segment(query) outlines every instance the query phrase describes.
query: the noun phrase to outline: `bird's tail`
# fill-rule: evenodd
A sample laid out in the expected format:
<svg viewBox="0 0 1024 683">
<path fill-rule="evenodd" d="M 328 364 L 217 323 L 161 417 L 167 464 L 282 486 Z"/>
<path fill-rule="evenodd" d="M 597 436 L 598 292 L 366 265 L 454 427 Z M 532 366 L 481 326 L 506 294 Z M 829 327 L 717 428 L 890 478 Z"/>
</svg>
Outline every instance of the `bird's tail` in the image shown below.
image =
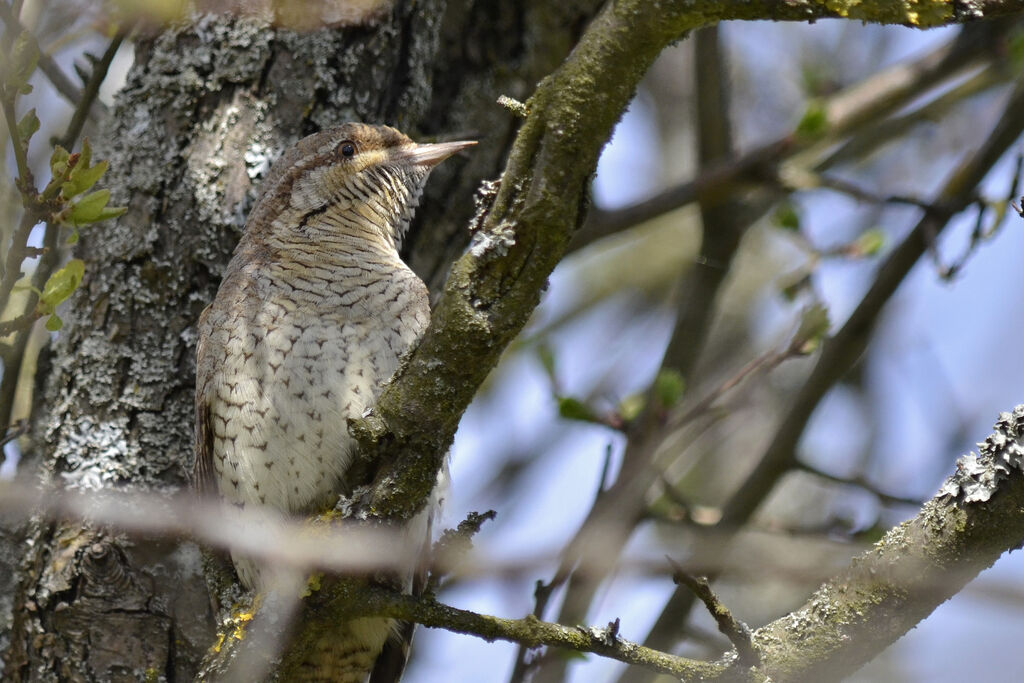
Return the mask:
<svg viewBox="0 0 1024 683">
<path fill-rule="evenodd" d="M 349 621 L 342 628 L 332 629 L 317 640 L 292 680 L 308 683 L 329 681 L 333 683 L 364 683 L 373 669 L 384 645 L 394 628 L 393 620 L 378 618 L 362 618 Z"/>
</svg>

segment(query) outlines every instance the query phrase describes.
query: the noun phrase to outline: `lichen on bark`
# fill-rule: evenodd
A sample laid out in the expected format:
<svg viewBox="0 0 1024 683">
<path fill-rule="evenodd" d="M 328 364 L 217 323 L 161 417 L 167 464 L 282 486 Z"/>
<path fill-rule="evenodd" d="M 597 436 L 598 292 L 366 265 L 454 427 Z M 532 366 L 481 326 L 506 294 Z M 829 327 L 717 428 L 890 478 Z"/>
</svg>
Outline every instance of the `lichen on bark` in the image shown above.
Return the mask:
<svg viewBox="0 0 1024 683">
<path fill-rule="evenodd" d="M 191 463 L 194 323 L 213 295 L 265 170 L 287 145 L 318 128 L 351 119 L 396 125 L 417 136 L 472 129 L 494 137 L 468 174 L 452 164 L 437 176 L 410 242 L 418 268 L 429 278 L 445 273 L 445 261 L 469 239 L 462 226 L 471 209 L 470 195 L 482 175 L 496 175 L 513 122 L 509 115 L 491 103 L 500 90 L 519 92 L 562 54 L 542 40 L 525 47 L 521 13 L 469 2 L 400 2 L 376 24 L 301 33 L 274 27 L 257 17 L 202 16 L 135 41 L 135 65 L 94 148 L 112 164 L 105 180 L 115 202 L 130 208 L 120 219 L 83 232 L 76 254 L 88 263 L 86 280 L 64 314 L 65 326 L 51 354 L 54 363 L 44 391 L 48 414 L 38 415 L 32 448 L 52 485 L 83 489 L 122 487 L 173 492 L 186 486 Z M 22 560 L 9 649 L 5 653 L 5 677 L 44 681 L 60 671 L 89 680 L 121 675 L 190 678 L 213 639 L 213 623 L 196 548 L 157 539 L 128 538 L 75 522 L 52 523 L 39 519 L 22 533 L 32 549 Z M 102 555 L 135 590 L 124 593 L 104 592 L 87 600 L 79 593 L 92 557 Z M 120 634 L 123 660 L 115 664 L 73 655 L 89 645 L 90 634 Z M 471 35 L 492 50 L 467 56 L 473 41 L 440 47 L 440 31 Z M 518 61 L 523 69 L 496 73 L 495 64 Z M 131 624 L 122 623 L 123 608 L 133 615 Z M 552 42 L 559 47 L 572 42 L 563 37 Z"/>
</svg>

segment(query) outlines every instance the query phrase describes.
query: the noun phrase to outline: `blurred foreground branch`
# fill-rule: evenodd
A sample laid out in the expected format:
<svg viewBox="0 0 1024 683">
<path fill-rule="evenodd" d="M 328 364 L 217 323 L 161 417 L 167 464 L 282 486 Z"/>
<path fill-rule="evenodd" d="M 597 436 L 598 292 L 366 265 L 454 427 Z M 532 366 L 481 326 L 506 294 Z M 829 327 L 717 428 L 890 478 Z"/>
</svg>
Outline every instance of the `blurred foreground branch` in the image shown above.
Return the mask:
<svg viewBox="0 0 1024 683">
<path fill-rule="evenodd" d="M 873 548 L 852 561 L 848 569 L 824 583 L 803 607 L 761 628 L 752 635 L 753 649 L 742 659 L 734 651 L 711 663 L 678 657 L 631 643 L 618 636 L 618 622 L 597 629 L 548 623 L 531 616 L 524 619 L 499 618 L 450 607 L 429 596 L 417 597 L 395 593 L 356 579 L 338 580 L 307 599 L 321 609 L 341 617 L 384 616 L 493 640 L 501 639 L 532 647 L 544 645 L 597 654 L 677 677 L 685 681 L 836 680 L 853 672 L 909 630 L 1005 552 L 1024 543 L 1024 405 L 1000 416 L 993 433 L 981 446 L 980 456 L 968 455 L 959 461 L 957 471 L 913 519 L 890 530 Z M 748 666 L 759 658 L 760 666 Z"/>
<path fill-rule="evenodd" d="M 761 665 L 755 670 L 741 663 L 734 652 L 712 663 L 679 657 L 640 646 L 619 637 L 617 623 L 599 629 L 546 623 L 535 618 L 509 619 L 479 614 L 441 604 L 433 596 L 413 597 L 371 585 L 362 579 L 342 578 L 325 585 L 306 599 L 309 608 L 347 618 L 362 616 L 385 616 L 481 637 L 488 640 L 502 639 L 531 647 L 544 645 L 595 653 L 688 680 L 736 681 L 833 679 L 849 674 L 905 633 L 1006 551 L 1024 543 L 1024 405 L 1000 416 L 992 435 L 981 445 L 980 456 L 966 455 L 936 496 L 911 520 L 894 528 L 873 548 L 852 561 L 848 569 L 825 583 L 801 609 L 755 631 L 751 642 Z M 289 563 L 305 572 L 313 566 L 335 565 L 364 571 L 384 560 L 402 562 L 400 553 L 388 559 L 382 536 L 354 528 L 344 542 L 326 543 L 304 524 L 307 534 L 270 521 L 259 535 L 241 533 L 203 508 L 192 505 L 177 507 L 171 515 L 151 496 L 89 496 L 65 494 L 57 499 L 10 490 L 2 492 L 5 512 L 31 504 L 47 507 L 53 512 L 118 521 L 125 529 L 152 534 L 195 535 L 223 548 L 229 545 L 263 555 L 267 561 Z M 261 620 L 239 619 L 233 623 L 239 634 L 221 644 L 225 656 L 245 646 L 245 630 Z M 353 552 L 353 548 L 367 548 L 365 556 Z"/>
</svg>

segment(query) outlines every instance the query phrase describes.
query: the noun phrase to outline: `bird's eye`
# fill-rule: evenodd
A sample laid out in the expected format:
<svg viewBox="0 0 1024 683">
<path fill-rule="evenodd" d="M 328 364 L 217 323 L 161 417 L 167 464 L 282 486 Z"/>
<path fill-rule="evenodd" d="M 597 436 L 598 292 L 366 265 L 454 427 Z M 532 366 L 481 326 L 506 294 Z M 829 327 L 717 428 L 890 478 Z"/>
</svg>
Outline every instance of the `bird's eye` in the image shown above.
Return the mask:
<svg viewBox="0 0 1024 683">
<path fill-rule="evenodd" d="M 337 150 L 340 155 L 345 158 L 352 158 L 356 152 L 356 147 L 353 142 L 346 140 L 338 145 Z"/>
</svg>

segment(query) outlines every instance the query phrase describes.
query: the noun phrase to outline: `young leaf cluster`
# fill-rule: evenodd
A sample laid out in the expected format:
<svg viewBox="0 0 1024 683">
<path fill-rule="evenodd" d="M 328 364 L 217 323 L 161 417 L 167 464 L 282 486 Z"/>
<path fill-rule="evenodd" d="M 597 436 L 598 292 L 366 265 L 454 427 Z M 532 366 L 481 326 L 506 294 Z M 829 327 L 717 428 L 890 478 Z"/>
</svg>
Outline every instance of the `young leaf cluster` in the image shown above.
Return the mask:
<svg viewBox="0 0 1024 683">
<path fill-rule="evenodd" d="M 40 192 L 37 188 L 28 161 L 29 145 L 41 126 L 36 110 L 31 109 L 18 119 L 16 113 L 18 96 L 31 92 L 32 86 L 29 82 L 41 56 L 36 41 L 28 32 L 21 32 L 11 44 L 9 55 L 0 71 L 0 102 L 9 131 L 18 173 L 16 182 L 24 211 L 19 228 L 12 231 L 0 281 L 0 311 L 6 311 L 11 292 L 19 288 L 32 290 L 37 298 L 36 304 L 14 320 L 0 321 L 0 327 L 6 333 L 25 329 L 38 318 L 48 316 L 47 330 L 59 330 L 62 324 L 55 309 L 75 291 L 84 274 L 84 262 L 74 259 L 48 277 L 41 291 L 30 284 L 16 285 L 24 274 L 22 269 L 25 259 L 45 253 L 51 247 L 37 248 L 28 246 L 28 238 L 33 228 L 40 223 L 72 229 L 67 244 L 78 242 L 78 227 L 122 215 L 127 208 L 109 206 L 110 191 L 93 189 L 109 167 L 106 161 L 92 163 L 92 151 L 87 138 L 80 151 L 73 154 L 59 145 L 55 146 L 50 159 L 51 179 Z"/>
</svg>

